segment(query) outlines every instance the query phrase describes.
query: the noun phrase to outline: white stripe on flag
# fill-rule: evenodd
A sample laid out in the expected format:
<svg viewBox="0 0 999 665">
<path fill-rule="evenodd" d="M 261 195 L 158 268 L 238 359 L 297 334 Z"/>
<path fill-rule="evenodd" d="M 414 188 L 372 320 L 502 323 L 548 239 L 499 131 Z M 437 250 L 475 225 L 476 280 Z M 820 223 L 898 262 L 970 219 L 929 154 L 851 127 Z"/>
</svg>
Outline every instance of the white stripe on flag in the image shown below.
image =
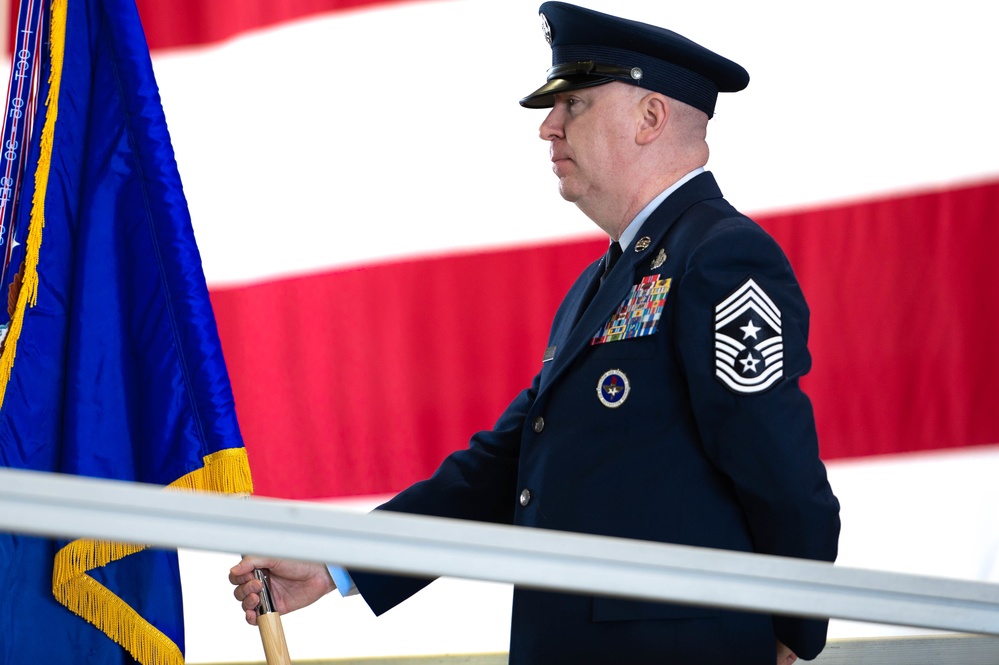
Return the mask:
<svg viewBox="0 0 999 665">
<path fill-rule="evenodd" d="M 521 109 L 516 101 L 542 82 L 550 58 L 536 16 L 537 0 L 426 1 L 334 14 L 261 30 L 216 46 L 154 54 L 154 61 L 210 284 L 240 282 L 403 256 L 524 243 L 598 233 L 591 223 L 558 197 L 545 144 L 536 137 L 544 112 Z M 730 201 L 750 213 L 948 183 L 999 173 L 992 146 L 999 146 L 999 99 L 987 85 L 999 48 L 980 2 L 962 0 L 921 12 L 851 0 L 834 11 L 805 9 L 791 0 L 747 4 L 730 0 L 708 11 L 696 4 L 657 6 L 641 0 L 617 0 L 582 4 L 667 25 L 744 64 L 753 78 L 746 92 L 722 95 L 710 131 L 711 167 Z"/>
</svg>

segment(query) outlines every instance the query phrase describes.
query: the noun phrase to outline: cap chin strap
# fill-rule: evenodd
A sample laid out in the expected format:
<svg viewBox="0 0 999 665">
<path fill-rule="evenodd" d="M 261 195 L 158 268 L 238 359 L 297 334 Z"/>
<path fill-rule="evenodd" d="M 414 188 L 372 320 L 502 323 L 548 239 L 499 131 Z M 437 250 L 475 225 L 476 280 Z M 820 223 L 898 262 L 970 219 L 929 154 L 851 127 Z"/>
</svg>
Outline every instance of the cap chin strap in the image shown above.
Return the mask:
<svg viewBox="0 0 999 665">
<path fill-rule="evenodd" d="M 599 63 L 592 61 L 587 61 L 564 63 L 551 67 L 547 73 L 547 80 L 580 75 L 630 80 L 636 83 L 642 80 L 643 74 L 641 67 L 624 67 Z"/>
</svg>

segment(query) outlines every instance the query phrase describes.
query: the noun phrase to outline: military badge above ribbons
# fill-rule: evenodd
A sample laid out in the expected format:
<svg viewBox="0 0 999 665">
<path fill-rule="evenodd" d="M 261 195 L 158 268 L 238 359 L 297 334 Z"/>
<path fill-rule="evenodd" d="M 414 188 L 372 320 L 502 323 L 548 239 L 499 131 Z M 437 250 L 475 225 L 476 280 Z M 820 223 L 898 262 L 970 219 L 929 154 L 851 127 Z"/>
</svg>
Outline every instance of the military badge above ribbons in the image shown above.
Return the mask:
<svg viewBox="0 0 999 665">
<path fill-rule="evenodd" d="M 727 387 L 736 392 L 747 394 L 763 392 L 783 378 L 783 342 L 780 310 L 761 288 L 751 278 L 715 307 L 715 341 L 716 375 Z"/>
</svg>

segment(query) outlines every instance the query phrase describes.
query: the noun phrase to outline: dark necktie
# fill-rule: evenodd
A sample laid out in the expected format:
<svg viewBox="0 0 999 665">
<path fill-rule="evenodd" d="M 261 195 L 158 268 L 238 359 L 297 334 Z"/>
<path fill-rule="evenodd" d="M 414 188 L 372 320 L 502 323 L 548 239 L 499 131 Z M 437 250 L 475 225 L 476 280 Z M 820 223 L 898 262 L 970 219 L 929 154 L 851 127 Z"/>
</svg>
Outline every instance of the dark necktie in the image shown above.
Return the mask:
<svg viewBox="0 0 999 665">
<path fill-rule="evenodd" d="M 580 304 L 573 325 L 574 326 L 578 323 L 584 312 L 609 273 L 622 254 L 622 249 L 617 241 L 611 242 L 603 259 L 603 271 L 597 283 L 591 283 L 588 287 L 588 291 L 584 293 L 580 300 Z"/>
<path fill-rule="evenodd" d="M 606 254 L 604 258 L 604 270 L 600 280 L 602 284 L 604 280 L 610 272 L 618 260 L 622 255 L 622 249 L 618 241 L 612 241 L 609 246 Z"/>
</svg>

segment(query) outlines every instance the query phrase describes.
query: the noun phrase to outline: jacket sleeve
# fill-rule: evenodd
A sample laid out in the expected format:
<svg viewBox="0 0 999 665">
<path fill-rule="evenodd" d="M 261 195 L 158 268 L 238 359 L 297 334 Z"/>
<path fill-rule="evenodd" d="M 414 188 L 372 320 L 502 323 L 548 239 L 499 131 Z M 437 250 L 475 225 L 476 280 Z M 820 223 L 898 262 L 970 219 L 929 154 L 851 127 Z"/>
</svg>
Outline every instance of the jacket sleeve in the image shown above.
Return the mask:
<svg viewBox="0 0 999 665">
<path fill-rule="evenodd" d="M 537 394 L 539 378 L 535 377 L 531 387 L 521 392 L 505 410 L 492 430 L 480 432 L 473 436 L 468 447 L 453 453 L 446 458 L 432 476 L 409 487 L 378 508 L 382 510 L 508 524 L 513 522 L 516 498 L 516 485 L 521 436 L 526 416 Z M 359 591 L 375 614 L 381 614 L 409 597 L 430 583 L 431 579 L 369 573 L 351 570 L 350 575 Z"/>
<path fill-rule="evenodd" d="M 812 406 L 798 381 L 811 368 L 807 344 L 809 311 L 790 265 L 775 241 L 749 219 L 737 215 L 716 225 L 691 252 L 677 294 L 675 344 L 687 382 L 698 432 L 708 458 L 730 480 L 749 527 L 756 553 L 831 561 L 836 558 L 839 529 L 839 505 L 831 489 L 819 452 Z M 774 617 L 776 636 L 802 658 L 811 659 L 824 647 L 827 621 Z"/>
</svg>

